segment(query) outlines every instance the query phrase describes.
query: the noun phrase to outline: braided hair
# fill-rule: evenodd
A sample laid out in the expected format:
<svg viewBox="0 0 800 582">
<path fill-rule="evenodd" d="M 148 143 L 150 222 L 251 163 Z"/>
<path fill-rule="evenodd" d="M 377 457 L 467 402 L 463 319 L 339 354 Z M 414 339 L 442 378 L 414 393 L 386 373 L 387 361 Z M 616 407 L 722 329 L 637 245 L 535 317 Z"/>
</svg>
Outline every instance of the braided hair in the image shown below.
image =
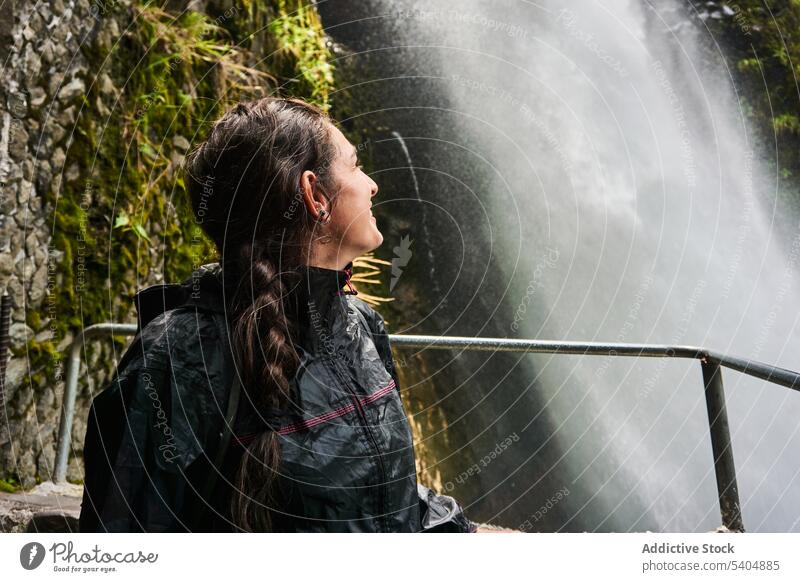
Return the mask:
<svg viewBox="0 0 800 582">
<path fill-rule="evenodd" d="M 333 121 L 319 107 L 296 98 L 265 97 L 255 101 L 239 103 L 214 123 L 206 140 L 188 154 L 186 162 L 187 186 L 195 220 L 215 244 L 222 268 L 226 307 L 231 328 L 231 344 L 238 359 L 245 392 L 264 417 L 272 410 L 286 408 L 291 401 L 290 385 L 299 365 L 299 355 L 292 343 L 298 328 L 287 305 L 287 291 L 299 282 L 298 272 L 312 240 L 318 240 L 314 220 L 304 207 L 299 184 L 303 171 L 312 170 L 317 177 L 316 186 L 334 206 L 335 198 L 330 170 L 337 152 L 330 131 Z M 280 448 L 276 431 L 266 430 L 247 446 L 236 474 L 230 510 L 234 526 L 244 531 L 271 531 L 273 523 L 270 508 L 276 507 L 276 477 L 280 463 Z"/>
</svg>

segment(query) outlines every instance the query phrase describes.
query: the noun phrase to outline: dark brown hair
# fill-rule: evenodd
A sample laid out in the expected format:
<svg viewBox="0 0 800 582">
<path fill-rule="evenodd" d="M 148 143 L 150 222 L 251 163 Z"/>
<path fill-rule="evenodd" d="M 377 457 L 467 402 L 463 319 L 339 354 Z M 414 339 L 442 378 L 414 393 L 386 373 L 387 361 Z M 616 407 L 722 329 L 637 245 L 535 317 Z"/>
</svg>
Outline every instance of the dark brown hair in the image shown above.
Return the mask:
<svg viewBox="0 0 800 582">
<path fill-rule="evenodd" d="M 196 221 L 216 245 L 222 267 L 232 344 L 245 390 L 261 412 L 285 408 L 291 401 L 290 386 L 300 361 L 293 343 L 297 324 L 286 307 L 287 293 L 315 235 L 313 217 L 307 212 L 300 191 L 300 177 L 305 170 L 313 170 L 318 179 L 317 186 L 333 205 L 335 197 L 330 170 L 337 151 L 330 131 L 333 121 L 318 107 L 296 98 L 266 97 L 255 101 L 240 103 L 214 123 L 206 140 L 186 156 L 186 183 Z M 269 531 L 273 524 L 270 508 L 276 507 L 275 480 L 280 462 L 280 448 L 275 431 L 266 429 L 245 451 L 235 479 L 230 511 L 234 525 L 245 531 Z"/>
</svg>

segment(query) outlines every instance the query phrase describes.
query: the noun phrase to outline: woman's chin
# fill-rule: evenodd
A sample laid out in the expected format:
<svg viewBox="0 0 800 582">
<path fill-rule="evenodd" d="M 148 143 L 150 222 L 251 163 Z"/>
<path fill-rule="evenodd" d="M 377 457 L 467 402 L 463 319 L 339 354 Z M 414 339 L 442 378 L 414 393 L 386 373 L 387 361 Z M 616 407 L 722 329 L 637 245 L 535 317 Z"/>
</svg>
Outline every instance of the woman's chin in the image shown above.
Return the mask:
<svg viewBox="0 0 800 582">
<path fill-rule="evenodd" d="M 362 238 L 358 243 L 351 243 L 351 248 L 358 249 L 356 252 L 356 256 L 360 256 L 376 249 L 383 243 L 384 237 L 377 229 L 373 229 L 373 232 L 367 237 Z"/>
<path fill-rule="evenodd" d="M 374 246 L 372 250 L 379 247 L 383 242 L 384 238 L 381 232 L 376 228 L 377 237 L 376 238 L 377 241 Z"/>
<path fill-rule="evenodd" d="M 380 246 L 383 242 L 384 238 L 381 232 L 375 227 L 372 238 L 372 242 L 370 245 L 370 251 L 374 250 Z"/>
<path fill-rule="evenodd" d="M 371 217 L 370 221 L 371 220 L 375 236 L 378 240 L 376 247 L 383 243 L 383 238 L 384 238 L 377 225 L 377 223 L 375 219 Z"/>
</svg>

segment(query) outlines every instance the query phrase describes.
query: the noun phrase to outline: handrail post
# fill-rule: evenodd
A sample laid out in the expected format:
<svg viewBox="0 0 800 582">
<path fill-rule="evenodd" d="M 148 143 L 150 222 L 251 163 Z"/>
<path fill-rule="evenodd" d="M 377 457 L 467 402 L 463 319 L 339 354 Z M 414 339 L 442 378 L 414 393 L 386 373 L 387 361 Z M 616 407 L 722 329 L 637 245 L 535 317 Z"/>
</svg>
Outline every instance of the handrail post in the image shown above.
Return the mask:
<svg viewBox="0 0 800 582">
<path fill-rule="evenodd" d="M 707 358 L 702 358 L 701 365 L 705 388 L 705 392 L 712 448 L 722 522 L 725 527 L 732 531 L 743 532 L 744 528 L 742 519 L 726 406 L 720 364 Z"/>
<path fill-rule="evenodd" d="M 137 330 L 137 324 L 101 323 L 89 326 L 77 334 L 70 344 L 64 393 L 62 403 L 59 429 L 53 475 L 53 483 L 62 483 L 66 481 L 66 477 L 71 440 L 79 373 L 81 362 L 81 351 L 86 340 L 92 337 L 104 335 L 134 335 Z"/>
<path fill-rule="evenodd" d="M 53 477 L 54 483 L 62 483 L 66 481 L 66 476 L 70 446 L 80 366 L 81 349 L 84 339 L 84 333 L 79 333 L 70 344 L 64 393 L 62 403 Z"/>
</svg>

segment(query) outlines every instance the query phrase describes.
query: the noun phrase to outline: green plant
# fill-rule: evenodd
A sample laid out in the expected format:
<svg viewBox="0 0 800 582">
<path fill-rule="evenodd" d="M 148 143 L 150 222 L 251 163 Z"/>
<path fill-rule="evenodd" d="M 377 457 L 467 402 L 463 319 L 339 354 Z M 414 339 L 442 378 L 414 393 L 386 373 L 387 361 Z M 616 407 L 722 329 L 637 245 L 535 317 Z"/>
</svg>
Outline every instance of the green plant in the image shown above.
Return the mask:
<svg viewBox="0 0 800 582">
<path fill-rule="evenodd" d="M 19 483 L 15 478 L 11 477 L 7 479 L 0 479 L 0 491 L 8 493 L 14 493 L 21 490 Z"/>
<path fill-rule="evenodd" d="M 740 91 L 740 102 L 760 141 L 779 150 L 780 173 L 784 177 L 795 175 L 800 171 L 800 90 L 797 85 L 800 74 L 800 9 L 800 0 L 743 0 L 733 3 L 718 1 L 693 1 L 694 14 L 703 18 L 703 25 L 713 37 L 721 43 L 726 56 L 733 61 L 732 71 L 736 76 L 735 81 Z"/>
</svg>

